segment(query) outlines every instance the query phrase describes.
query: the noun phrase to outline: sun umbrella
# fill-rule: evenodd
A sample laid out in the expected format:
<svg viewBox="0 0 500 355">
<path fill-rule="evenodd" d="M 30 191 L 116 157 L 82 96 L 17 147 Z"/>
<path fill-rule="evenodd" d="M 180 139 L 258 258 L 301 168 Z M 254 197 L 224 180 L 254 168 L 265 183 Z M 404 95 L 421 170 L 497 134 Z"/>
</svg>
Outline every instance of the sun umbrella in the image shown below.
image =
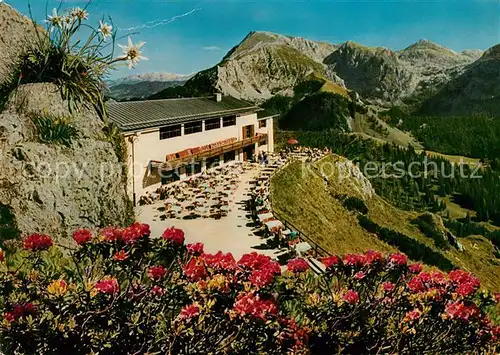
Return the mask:
<svg viewBox="0 0 500 355">
<path fill-rule="evenodd" d="M 182 211 L 182 207 L 181 206 L 177 206 L 176 205 L 172 206 L 168 209 L 171 211 L 177 212 L 181 212 Z"/>
<path fill-rule="evenodd" d="M 290 138 L 287 142 L 288 144 L 293 145 L 297 145 L 299 142 L 295 139 L 294 138 Z"/>
<path fill-rule="evenodd" d="M 197 207 L 195 210 L 200 213 L 206 213 L 207 209 L 204 207 Z"/>
</svg>

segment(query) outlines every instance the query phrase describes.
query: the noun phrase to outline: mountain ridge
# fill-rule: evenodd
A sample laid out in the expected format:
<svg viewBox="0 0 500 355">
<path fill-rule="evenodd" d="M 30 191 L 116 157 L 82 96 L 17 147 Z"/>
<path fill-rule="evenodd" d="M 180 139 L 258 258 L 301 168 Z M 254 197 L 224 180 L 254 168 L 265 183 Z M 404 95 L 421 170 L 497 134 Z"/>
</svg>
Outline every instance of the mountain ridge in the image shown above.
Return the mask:
<svg viewBox="0 0 500 355">
<path fill-rule="evenodd" d="M 211 92 L 216 91 L 250 101 L 260 103 L 278 94 L 286 96 L 293 96 L 293 87 L 315 73 L 347 90 L 352 90 L 360 94 L 363 101 L 382 107 L 397 105 L 416 107 L 440 90 L 445 84 L 465 71 L 466 67 L 485 55 L 481 50 L 467 50 L 458 52 L 431 41 L 423 39 L 411 44 L 402 50 L 393 50 L 383 47 L 368 47 L 352 41 L 336 44 L 315 41 L 300 37 L 289 36 L 263 31 L 252 31 L 227 53 L 218 64 L 200 72 L 187 81 L 186 87 L 194 92 L 199 91 Z"/>
</svg>

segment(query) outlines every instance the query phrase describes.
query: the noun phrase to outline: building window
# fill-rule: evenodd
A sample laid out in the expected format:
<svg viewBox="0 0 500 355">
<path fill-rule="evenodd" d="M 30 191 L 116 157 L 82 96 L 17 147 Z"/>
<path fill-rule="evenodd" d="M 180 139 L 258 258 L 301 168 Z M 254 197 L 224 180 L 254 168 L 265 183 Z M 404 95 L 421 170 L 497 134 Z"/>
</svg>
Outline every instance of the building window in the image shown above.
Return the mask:
<svg viewBox="0 0 500 355">
<path fill-rule="evenodd" d="M 264 120 L 260 120 L 259 123 L 259 128 L 265 128 L 267 124 L 267 120 L 263 119 Z"/>
<path fill-rule="evenodd" d="M 243 139 L 250 138 L 254 136 L 254 125 L 247 125 L 242 128 Z"/>
<path fill-rule="evenodd" d="M 216 118 L 214 119 L 210 119 L 205 121 L 205 129 L 206 131 L 215 129 L 219 129 L 221 127 L 221 123 L 220 118 Z"/>
<path fill-rule="evenodd" d="M 233 126 L 236 125 L 236 116 L 226 116 L 228 117 L 223 117 L 223 127 Z"/>
<path fill-rule="evenodd" d="M 159 137 L 160 140 L 181 136 L 181 125 L 173 125 L 169 126 L 161 127 L 159 131 L 160 132 Z"/>
<path fill-rule="evenodd" d="M 267 140 L 261 140 L 258 145 L 261 146 L 267 145 Z"/>
<path fill-rule="evenodd" d="M 194 122 L 186 123 L 184 126 L 184 134 L 186 135 L 195 133 L 202 132 L 202 121 L 198 121 Z"/>
</svg>

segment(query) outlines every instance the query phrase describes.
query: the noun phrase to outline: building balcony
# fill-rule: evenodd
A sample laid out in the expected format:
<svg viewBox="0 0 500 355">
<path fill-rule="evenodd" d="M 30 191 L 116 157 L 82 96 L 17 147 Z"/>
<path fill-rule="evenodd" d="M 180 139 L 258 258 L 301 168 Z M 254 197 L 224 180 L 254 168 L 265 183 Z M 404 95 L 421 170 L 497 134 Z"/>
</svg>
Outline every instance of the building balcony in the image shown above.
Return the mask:
<svg viewBox="0 0 500 355">
<path fill-rule="evenodd" d="M 151 161 L 151 169 L 173 169 L 189 163 L 200 162 L 208 158 L 219 156 L 227 152 L 238 150 L 256 143 L 262 142 L 267 140 L 267 134 L 261 133 L 257 133 L 256 135 L 239 141 L 235 138 L 231 138 L 226 140 L 217 142 L 207 145 L 188 149 L 172 154 L 166 155 L 166 162 L 155 161 Z"/>
</svg>

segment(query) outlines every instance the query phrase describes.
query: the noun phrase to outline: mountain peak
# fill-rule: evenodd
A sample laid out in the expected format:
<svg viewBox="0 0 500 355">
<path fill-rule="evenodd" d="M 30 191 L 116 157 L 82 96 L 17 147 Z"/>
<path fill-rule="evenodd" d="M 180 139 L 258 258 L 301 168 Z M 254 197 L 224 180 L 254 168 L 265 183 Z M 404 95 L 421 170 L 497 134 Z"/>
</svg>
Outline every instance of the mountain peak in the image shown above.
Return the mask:
<svg viewBox="0 0 500 355">
<path fill-rule="evenodd" d="M 438 52 L 442 54 L 453 55 L 454 55 L 458 54 L 454 51 L 446 47 L 427 39 L 421 39 L 406 48 L 402 51 L 401 52 L 405 52 L 428 51 L 433 51 Z"/>
<path fill-rule="evenodd" d="M 500 44 L 498 44 L 494 46 L 485 51 L 480 58 L 481 61 L 488 60 L 500 60 Z"/>
</svg>

